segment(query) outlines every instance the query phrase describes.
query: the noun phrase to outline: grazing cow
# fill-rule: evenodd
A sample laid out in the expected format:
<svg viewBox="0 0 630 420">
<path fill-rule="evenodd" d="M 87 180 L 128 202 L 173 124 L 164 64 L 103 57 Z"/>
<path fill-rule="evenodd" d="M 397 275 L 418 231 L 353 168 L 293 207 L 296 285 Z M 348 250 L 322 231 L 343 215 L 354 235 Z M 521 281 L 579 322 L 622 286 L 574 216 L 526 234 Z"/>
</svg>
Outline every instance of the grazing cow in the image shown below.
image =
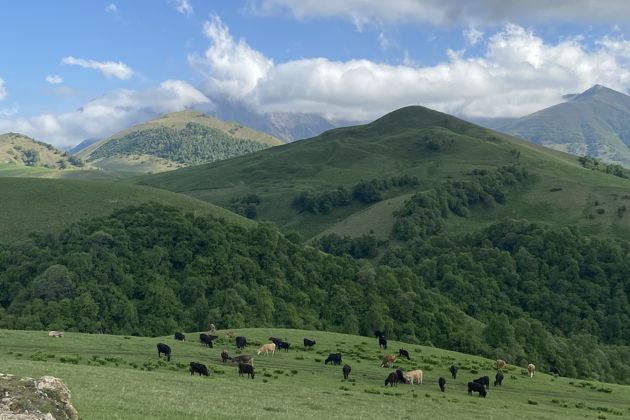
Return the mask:
<svg viewBox="0 0 630 420">
<path fill-rule="evenodd" d="M 254 363 L 254 357 L 251 355 L 238 355 L 240 356 L 231 357 L 230 360 L 235 363 L 247 363 L 252 365 L 253 367 Z"/>
<path fill-rule="evenodd" d="M 502 369 L 504 369 L 506 366 L 506 362 L 503 360 L 499 359 L 497 360 L 496 361 L 496 366 L 497 370 Z"/>
<path fill-rule="evenodd" d="M 170 361 L 171 354 L 171 350 L 169 346 L 165 344 L 161 343 L 158 343 L 157 346 L 158 353 L 158 357 L 160 358 L 162 353 L 166 356 L 168 361 Z"/>
<path fill-rule="evenodd" d="M 399 349 L 399 355 L 403 357 L 406 357 L 409 361 L 410 359 L 409 352 L 407 350 L 403 349 Z"/>
<path fill-rule="evenodd" d="M 386 349 L 387 349 L 387 340 L 383 337 L 378 337 L 379 347 Z"/>
<path fill-rule="evenodd" d="M 272 343 L 268 343 L 263 345 L 259 347 L 257 351 L 257 355 L 259 355 L 264 352 L 266 356 L 270 352 L 272 353 L 272 357 L 275 353 L 276 348 L 276 344 Z"/>
<path fill-rule="evenodd" d="M 223 333 L 225 336 L 230 338 L 235 336 L 235 333 L 232 331 L 224 331 Z"/>
<path fill-rule="evenodd" d="M 242 336 L 237 336 L 236 339 L 236 345 L 237 349 L 244 349 L 244 348 L 247 344 L 246 337 Z"/>
<path fill-rule="evenodd" d="M 325 360 L 325 364 L 326 366 L 329 362 L 332 364 L 336 365 L 340 365 L 342 361 L 342 354 L 340 353 L 331 353 Z"/>
<path fill-rule="evenodd" d="M 275 344 L 276 346 L 280 345 L 278 344 L 283 341 L 282 339 L 275 337 L 269 337 L 268 340 Z"/>
<path fill-rule="evenodd" d="M 185 341 L 185 335 L 180 332 L 175 332 L 174 336 L 175 340 L 184 341 Z"/>
<path fill-rule="evenodd" d="M 385 357 L 380 365 L 380 367 L 382 367 L 386 364 L 391 368 L 395 362 L 396 360 L 396 355 L 394 354 L 392 354 Z"/>
<path fill-rule="evenodd" d="M 50 331 L 48 334 L 49 337 L 59 338 L 63 338 L 64 334 L 62 331 Z"/>
<path fill-rule="evenodd" d="M 278 349 L 284 349 L 286 353 L 287 352 L 289 351 L 290 343 L 282 341 L 277 344 Z"/>
<path fill-rule="evenodd" d="M 495 378 L 494 386 L 496 387 L 498 385 L 502 385 L 502 380 L 503 382 L 504 377 L 503 373 L 499 372 L 497 372 Z"/>
<path fill-rule="evenodd" d="M 239 372 L 239 376 L 242 376 L 243 374 L 247 374 L 253 380 L 255 375 L 253 366 L 249 364 L 241 363 L 240 362 L 238 366 Z"/>
<path fill-rule="evenodd" d="M 221 354 L 221 358 L 223 363 L 224 363 L 228 360 L 231 360 L 231 357 L 230 357 L 227 349 L 224 349 Z"/>
<path fill-rule="evenodd" d="M 380 337 L 384 338 L 385 336 L 384 337 L 384 332 L 379 330 L 375 330 L 374 333 L 375 337 L 380 338 Z"/>
<path fill-rule="evenodd" d="M 536 366 L 535 365 L 530 363 L 527 367 L 528 373 L 529 373 L 529 377 L 532 378 L 534 375 L 536 370 Z"/>
<path fill-rule="evenodd" d="M 385 381 L 385 386 L 390 385 L 390 387 L 393 386 L 397 386 L 398 382 L 398 376 L 396 372 L 393 372 L 389 374 Z"/>
<path fill-rule="evenodd" d="M 412 370 L 414 371 L 409 371 L 404 373 L 404 377 L 406 381 L 410 382 L 413 386 L 414 382 L 414 381 L 419 384 L 422 384 L 423 380 L 423 371 L 421 370 Z"/>
<path fill-rule="evenodd" d="M 405 375 L 401 370 L 397 370 L 395 371 L 398 377 L 398 382 L 401 383 L 406 384 L 407 382 L 406 377 L 405 379 Z"/>
<path fill-rule="evenodd" d="M 344 378 L 346 380 L 347 380 L 351 371 L 351 367 L 349 365 L 345 364 L 344 365 L 342 369 Z"/>
<path fill-rule="evenodd" d="M 207 334 L 201 333 L 199 337 L 201 344 L 207 347 L 213 348 L 213 344 L 211 339 L 210 338 Z"/>
<path fill-rule="evenodd" d="M 449 370 L 452 375 L 452 378 L 455 379 L 456 379 L 458 370 L 459 369 L 457 365 L 451 365 L 450 369 Z"/>
<path fill-rule="evenodd" d="M 208 376 L 208 371 L 207 367 L 203 364 L 195 362 L 190 362 L 190 372 L 193 377 L 195 372 L 200 374 L 198 375 L 202 376 L 200 375 Z"/>
<path fill-rule="evenodd" d="M 468 382 L 468 395 L 472 395 L 473 392 L 477 392 L 479 393 L 479 397 L 483 397 L 485 398 L 487 394 L 487 392 L 485 388 L 482 384 L 475 382 Z"/>
<path fill-rule="evenodd" d="M 303 344 L 304 342 L 304 347 L 311 347 L 315 345 L 316 343 L 317 342 L 308 339 L 304 338 Z"/>
<path fill-rule="evenodd" d="M 445 387 L 446 381 L 444 377 L 440 377 L 438 381 L 439 389 L 440 387 L 441 392 L 445 392 Z"/>
<path fill-rule="evenodd" d="M 490 381 L 488 376 L 484 376 L 474 380 L 473 382 L 478 383 L 483 385 L 487 388 L 489 388 L 489 385 Z"/>
<path fill-rule="evenodd" d="M 560 376 L 560 372 L 558 368 L 555 367 L 551 367 L 549 371 L 552 374 Z"/>
</svg>

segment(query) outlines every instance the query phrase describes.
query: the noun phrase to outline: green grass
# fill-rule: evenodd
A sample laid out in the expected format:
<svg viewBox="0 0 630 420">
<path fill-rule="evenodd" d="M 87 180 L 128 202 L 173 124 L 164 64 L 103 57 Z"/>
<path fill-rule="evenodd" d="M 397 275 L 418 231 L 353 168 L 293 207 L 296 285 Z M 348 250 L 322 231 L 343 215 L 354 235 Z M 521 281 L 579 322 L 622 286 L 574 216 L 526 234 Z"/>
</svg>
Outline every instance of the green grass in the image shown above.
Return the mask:
<svg viewBox="0 0 630 420">
<path fill-rule="evenodd" d="M 274 357 L 255 356 L 255 380 L 239 377 L 235 365 L 221 363 L 219 355 L 224 348 L 238 355 L 232 340 L 219 339 L 213 350 L 199 346 L 197 333 L 188 333 L 186 342 L 177 342 L 171 337 L 148 338 L 68 333 L 61 339 L 48 338 L 46 332 L 0 330 L 0 364 L 2 373 L 34 377 L 53 375 L 64 380 L 72 392 L 72 402 L 85 419 L 129 419 L 276 418 L 382 418 L 385 412 L 389 418 L 416 418 L 420 412 L 423 418 L 595 418 L 599 415 L 621 419 L 630 415 L 630 394 L 625 386 L 554 377 L 539 372 L 532 380 L 522 374 L 523 368 L 509 365 L 502 387 L 491 388 L 486 399 L 466 395 L 466 382 L 483 375 L 494 376 L 494 363 L 490 360 L 423 346 L 390 342 L 390 350 L 380 350 L 374 338 L 321 332 L 275 329 L 238 329 L 236 333 L 247 337 L 250 344 L 243 354 L 255 354 L 256 345 L 267 341 L 268 336 L 281 337 L 293 344 L 289 353 L 277 352 Z M 399 360 L 395 366 L 404 370 L 424 369 L 424 383 L 420 385 L 401 385 L 393 388 L 384 386 L 384 379 L 392 369 L 378 367 L 381 357 L 402 347 L 410 351 L 412 361 Z M 325 366 L 322 361 L 328 353 L 338 351 L 343 354 L 344 362 L 352 366 L 350 380 L 344 382 L 340 366 Z M 190 376 L 186 366 L 191 360 L 206 364 L 211 372 L 209 377 Z M 156 342 L 164 342 L 172 346 L 171 362 L 157 359 Z M 451 379 L 447 369 L 453 362 L 461 366 L 457 381 Z M 304 337 L 315 339 L 318 344 L 311 350 L 302 349 L 301 342 Z M 447 378 L 446 392 L 441 394 L 437 385 L 439 375 Z M 77 364 L 61 362 L 69 356 L 79 360 Z"/>
<path fill-rule="evenodd" d="M 0 177 L 0 241 L 6 243 L 26 238 L 30 232 L 57 233 L 79 219 L 105 216 L 120 208 L 152 201 L 181 208 L 199 214 L 212 214 L 240 224 L 253 225 L 251 221 L 221 208 L 189 197 L 152 188 L 142 188 L 116 183 L 73 180 Z"/>
</svg>

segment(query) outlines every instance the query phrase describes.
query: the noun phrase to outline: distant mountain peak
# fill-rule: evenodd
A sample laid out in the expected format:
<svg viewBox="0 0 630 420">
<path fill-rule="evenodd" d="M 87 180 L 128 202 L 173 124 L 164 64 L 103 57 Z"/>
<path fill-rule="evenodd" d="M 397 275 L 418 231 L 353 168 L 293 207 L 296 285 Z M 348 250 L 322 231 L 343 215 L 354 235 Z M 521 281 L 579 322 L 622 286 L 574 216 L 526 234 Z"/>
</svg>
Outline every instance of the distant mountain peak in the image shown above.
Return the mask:
<svg viewBox="0 0 630 420">
<path fill-rule="evenodd" d="M 599 84 L 597 84 L 583 92 L 571 98 L 571 101 L 578 101 L 588 99 L 595 97 L 610 96 L 627 96 L 625 94 L 609 88 Z"/>
</svg>

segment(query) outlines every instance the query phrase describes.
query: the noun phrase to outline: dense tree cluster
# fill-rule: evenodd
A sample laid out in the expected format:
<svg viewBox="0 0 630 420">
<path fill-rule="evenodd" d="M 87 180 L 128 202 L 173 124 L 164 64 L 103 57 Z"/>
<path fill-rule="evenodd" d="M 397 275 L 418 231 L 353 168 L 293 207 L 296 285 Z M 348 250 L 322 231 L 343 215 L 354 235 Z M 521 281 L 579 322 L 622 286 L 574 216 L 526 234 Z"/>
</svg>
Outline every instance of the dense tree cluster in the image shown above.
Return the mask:
<svg viewBox="0 0 630 420">
<path fill-rule="evenodd" d="M 577 159 L 585 168 L 595 170 L 623 178 L 630 179 L 630 171 L 624 168 L 618 164 L 608 164 L 596 158 L 589 156 L 582 156 Z"/>
<path fill-rule="evenodd" d="M 377 256 L 379 244 L 382 243 L 373 235 L 363 235 L 359 237 L 353 238 L 349 236 L 342 236 L 332 233 L 323 236 L 314 241 L 314 245 L 325 252 L 330 254 L 339 256 L 347 254 L 355 258 L 373 258 Z"/>
<path fill-rule="evenodd" d="M 228 205 L 228 209 L 238 214 L 251 219 L 255 219 L 258 214 L 258 205 L 260 205 L 262 201 L 260 196 L 256 194 L 249 194 L 244 196 L 231 199 Z"/>
<path fill-rule="evenodd" d="M 250 140 L 233 137 L 222 131 L 196 123 L 187 123 L 183 129 L 176 129 L 168 127 L 162 127 L 132 132 L 124 136 L 110 140 L 91 153 L 90 159 L 95 159 L 116 156 L 124 156 L 132 154 L 141 154 L 152 155 L 186 165 L 194 165 L 222 160 L 267 148 L 268 145 Z"/>
</svg>

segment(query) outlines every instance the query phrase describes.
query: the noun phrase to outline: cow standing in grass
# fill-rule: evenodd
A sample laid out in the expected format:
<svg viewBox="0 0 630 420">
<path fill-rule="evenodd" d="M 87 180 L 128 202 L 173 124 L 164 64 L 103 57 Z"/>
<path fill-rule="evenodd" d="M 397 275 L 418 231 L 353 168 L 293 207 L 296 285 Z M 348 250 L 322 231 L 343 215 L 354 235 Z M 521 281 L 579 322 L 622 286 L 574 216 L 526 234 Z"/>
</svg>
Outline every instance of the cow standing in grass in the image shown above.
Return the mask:
<svg viewBox="0 0 630 420">
<path fill-rule="evenodd" d="M 500 359 L 496 360 L 496 366 L 497 370 L 504 369 L 506 366 L 506 362 L 503 360 Z"/>
<path fill-rule="evenodd" d="M 247 342 L 246 337 L 242 336 L 237 336 L 235 340 L 236 340 L 236 345 L 237 349 L 244 349 L 247 344 Z"/>
<path fill-rule="evenodd" d="M 195 373 L 199 373 L 200 377 L 201 375 L 208 376 L 208 371 L 207 367 L 203 364 L 195 362 L 190 362 L 190 372 L 193 377 Z"/>
<path fill-rule="evenodd" d="M 167 361 L 170 361 L 171 355 L 171 348 L 167 345 L 163 343 L 159 343 L 157 344 L 158 356 L 160 359 L 161 355 L 162 354 L 163 354 L 167 357 Z"/>
<path fill-rule="evenodd" d="M 344 379 L 347 380 L 351 371 L 351 367 L 349 365 L 345 364 L 342 369 L 343 373 Z"/>
<path fill-rule="evenodd" d="M 449 370 L 452 375 L 452 379 L 456 379 L 458 370 L 459 369 L 458 366 L 453 364 L 450 368 Z"/>
<path fill-rule="evenodd" d="M 439 389 L 440 387 L 441 392 L 445 392 L 445 387 L 446 381 L 444 377 L 440 377 L 438 381 Z"/>
<path fill-rule="evenodd" d="M 390 387 L 395 386 L 397 386 L 398 382 L 398 374 L 395 372 L 393 372 L 389 374 L 385 381 L 385 386 L 390 385 Z"/>
<path fill-rule="evenodd" d="M 239 363 L 238 367 L 239 371 L 239 376 L 243 376 L 241 375 L 246 374 L 253 379 L 255 375 L 254 371 L 254 367 L 252 365 L 243 363 Z"/>
<path fill-rule="evenodd" d="M 404 349 L 399 349 L 399 355 L 406 358 L 408 360 L 410 360 L 410 357 L 408 351 Z"/>
<path fill-rule="evenodd" d="M 326 366 L 329 363 L 336 365 L 340 365 L 342 361 L 342 354 L 340 353 L 332 353 L 324 360 Z"/>
<path fill-rule="evenodd" d="M 385 357 L 380 365 L 380 367 L 385 367 L 383 366 L 387 364 L 391 369 L 396 360 L 396 355 L 394 354 L 392 354 Z"/>
<path fill-rule="evenodd" d="M 532 378 L 534 375 L 536 370 L 536 366 L 535 365 L 530 363 L 527 367 L 528 373 L 530 378 Z"/>
<path fill-rule="evenodd" d="M 303 341 L 304 347 L 311 347 L 315 345 L 317 343 L 314 341 L 310 340 L 306 338 L 305 337 Z"/>
<path fill-rule="evenodd" d="M 221 358 L 223 363 L 224 363 L 228 360 L 231 360 L 231 357 L 230 357 L 227 349 L 224 349 L 221 354 Z"/>
<path fill-rule="evenodd" d="M 496 387 L 498 385 L 502 385 L 502 382 L 504 378 L 504 376 L 501 372 L 497 372 L 495 378 L 494 386 Z"/>
<path fill-rule="evenodd" d="M 180 332 L 175 332 L 174 336 L 175 340 L 181 341 L 185 341 L 185 335 Z"/>
<path fill-rule="evenodd" d="M 468 395 L 472 395 L 473 392 L 477 392 L 479 393 L 479 397 L 483 397 L 486 398 L 487 392 L 483 384 L 482 384 L 475 382 L 468 382 Z"/>
</svg>

